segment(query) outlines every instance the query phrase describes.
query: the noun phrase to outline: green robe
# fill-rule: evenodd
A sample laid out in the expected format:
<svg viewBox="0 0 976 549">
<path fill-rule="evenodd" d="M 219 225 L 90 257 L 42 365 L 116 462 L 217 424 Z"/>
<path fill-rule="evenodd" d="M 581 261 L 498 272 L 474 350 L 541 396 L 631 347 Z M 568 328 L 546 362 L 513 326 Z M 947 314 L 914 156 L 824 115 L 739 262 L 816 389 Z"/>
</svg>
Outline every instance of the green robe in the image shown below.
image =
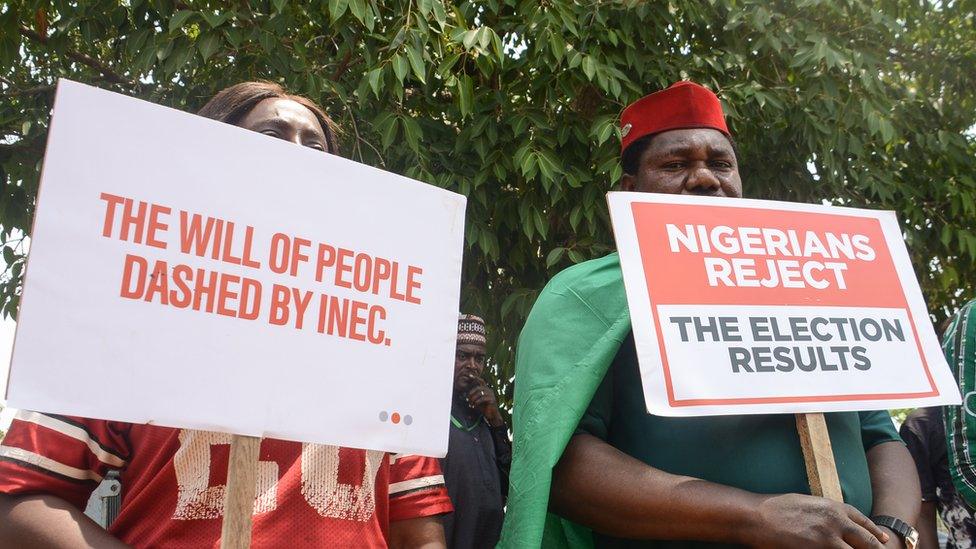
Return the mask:
<svg viewBox="0 0 976 549">
<path fill-rule="evenodd" d="M 583 263 L 563 271 L 553 278 L 541 294 L 528 317 L 519 340 L 516 363 L 515 400 L 513 422 L 515 460 L 513 464 L 505 524 L 499 547 L 591 547 L 593 542 L 589 530 L 547 512 L 552 470 L 574 432 L 631 327 L 618 256 L 616 252 L 603 258 Z M 554 319 L 564 326 L 564 330 L 553 330 Z"/>
</svg>

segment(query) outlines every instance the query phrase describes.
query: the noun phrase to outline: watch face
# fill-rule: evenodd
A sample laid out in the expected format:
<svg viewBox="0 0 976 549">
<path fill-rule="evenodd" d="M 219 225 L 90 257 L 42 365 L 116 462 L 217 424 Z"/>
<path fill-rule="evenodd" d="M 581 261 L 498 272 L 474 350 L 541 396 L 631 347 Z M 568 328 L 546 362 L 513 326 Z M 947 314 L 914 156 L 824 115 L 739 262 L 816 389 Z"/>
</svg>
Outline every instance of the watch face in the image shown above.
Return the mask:
<svg viewBox="0 0 976 549">
<path fill-rule="evenodd" d="M 904 539 L 905 543 L 907 549 L 916 549 L 918 543 L 919 535 L 918 531 L 914 528 L 910 528 L 907 534 Z"/>
</svg>

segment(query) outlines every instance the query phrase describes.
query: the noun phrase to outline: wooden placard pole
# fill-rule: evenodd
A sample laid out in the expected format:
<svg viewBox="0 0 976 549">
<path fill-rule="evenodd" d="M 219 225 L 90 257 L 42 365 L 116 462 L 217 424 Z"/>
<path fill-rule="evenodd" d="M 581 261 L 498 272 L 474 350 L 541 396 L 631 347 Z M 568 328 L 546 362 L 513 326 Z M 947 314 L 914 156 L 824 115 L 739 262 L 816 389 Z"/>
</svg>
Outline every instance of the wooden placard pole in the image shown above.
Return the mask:
<svg viewBox="0 0 976 549">
<path fill-rule="evenodd" d="M 827 498 L 839 502 L 843 502 L 843 497 L 830 440 L 823 413 L 802 413 L 795 416 L 810 487 L 813 495 Z"/>
<path fill-rule="evenodd" d="M 252 517 L 256 488 L 256 480 L 261 438 L 242 435 L 233 435 L 230 448 L 224 512 L 221 537 L 221 549 L 249 549 L 251 543 Z"/>
</svg>

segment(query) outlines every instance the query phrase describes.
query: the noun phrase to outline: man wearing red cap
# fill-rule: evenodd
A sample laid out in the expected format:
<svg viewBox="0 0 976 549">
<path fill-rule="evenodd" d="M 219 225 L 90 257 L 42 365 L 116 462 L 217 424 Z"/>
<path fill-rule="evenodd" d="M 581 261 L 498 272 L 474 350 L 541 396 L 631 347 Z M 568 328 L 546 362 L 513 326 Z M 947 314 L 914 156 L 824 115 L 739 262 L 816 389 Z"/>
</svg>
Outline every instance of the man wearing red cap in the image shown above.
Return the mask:
<svg viewBox="0 0 976 549">
<path fill-rule="evenodd" d="M 919 486 L 912 462 L 886 412 L 836 413 L 826 415 L 846 505 L 809 495 L 806 473 L 793 415 L 767 415 L 676 418 L 647 415 L 618 257 L 614 254 L 569 268 L 555 277 L 541 293 L 520 336 L 516 369 L 514 419 L 515 447 L 502 547 L 573 546 L 680 548 L 733 546 L 878 548 L 903 546 L 902 534 L 879 526 L 866 517 L 885 515 L 913 524 L 919 511 Z M 623 190 L 738 197 L 743 193 L 736 155 L 718 98 L 710 90 L 690 82 L 682 82 L 631 104 L 621 115 Z"/>
</svg>

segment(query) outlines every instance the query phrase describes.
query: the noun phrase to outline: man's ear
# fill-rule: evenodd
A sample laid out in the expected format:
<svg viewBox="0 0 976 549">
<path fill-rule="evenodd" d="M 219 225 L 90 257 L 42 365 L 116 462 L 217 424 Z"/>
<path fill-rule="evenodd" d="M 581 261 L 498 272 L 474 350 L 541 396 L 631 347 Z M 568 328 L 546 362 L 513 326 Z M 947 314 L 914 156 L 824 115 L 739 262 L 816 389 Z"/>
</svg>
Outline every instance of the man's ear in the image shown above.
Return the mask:
<svg viewBox="0 0 976 549">
<path fill-rule="evenodd" d="M 630 174 L 624 174 L 622 176 L 620 185 L 622 191 L 630 192 L 635 190 L 636 184 L 636 177 Z"/>
</svg>

